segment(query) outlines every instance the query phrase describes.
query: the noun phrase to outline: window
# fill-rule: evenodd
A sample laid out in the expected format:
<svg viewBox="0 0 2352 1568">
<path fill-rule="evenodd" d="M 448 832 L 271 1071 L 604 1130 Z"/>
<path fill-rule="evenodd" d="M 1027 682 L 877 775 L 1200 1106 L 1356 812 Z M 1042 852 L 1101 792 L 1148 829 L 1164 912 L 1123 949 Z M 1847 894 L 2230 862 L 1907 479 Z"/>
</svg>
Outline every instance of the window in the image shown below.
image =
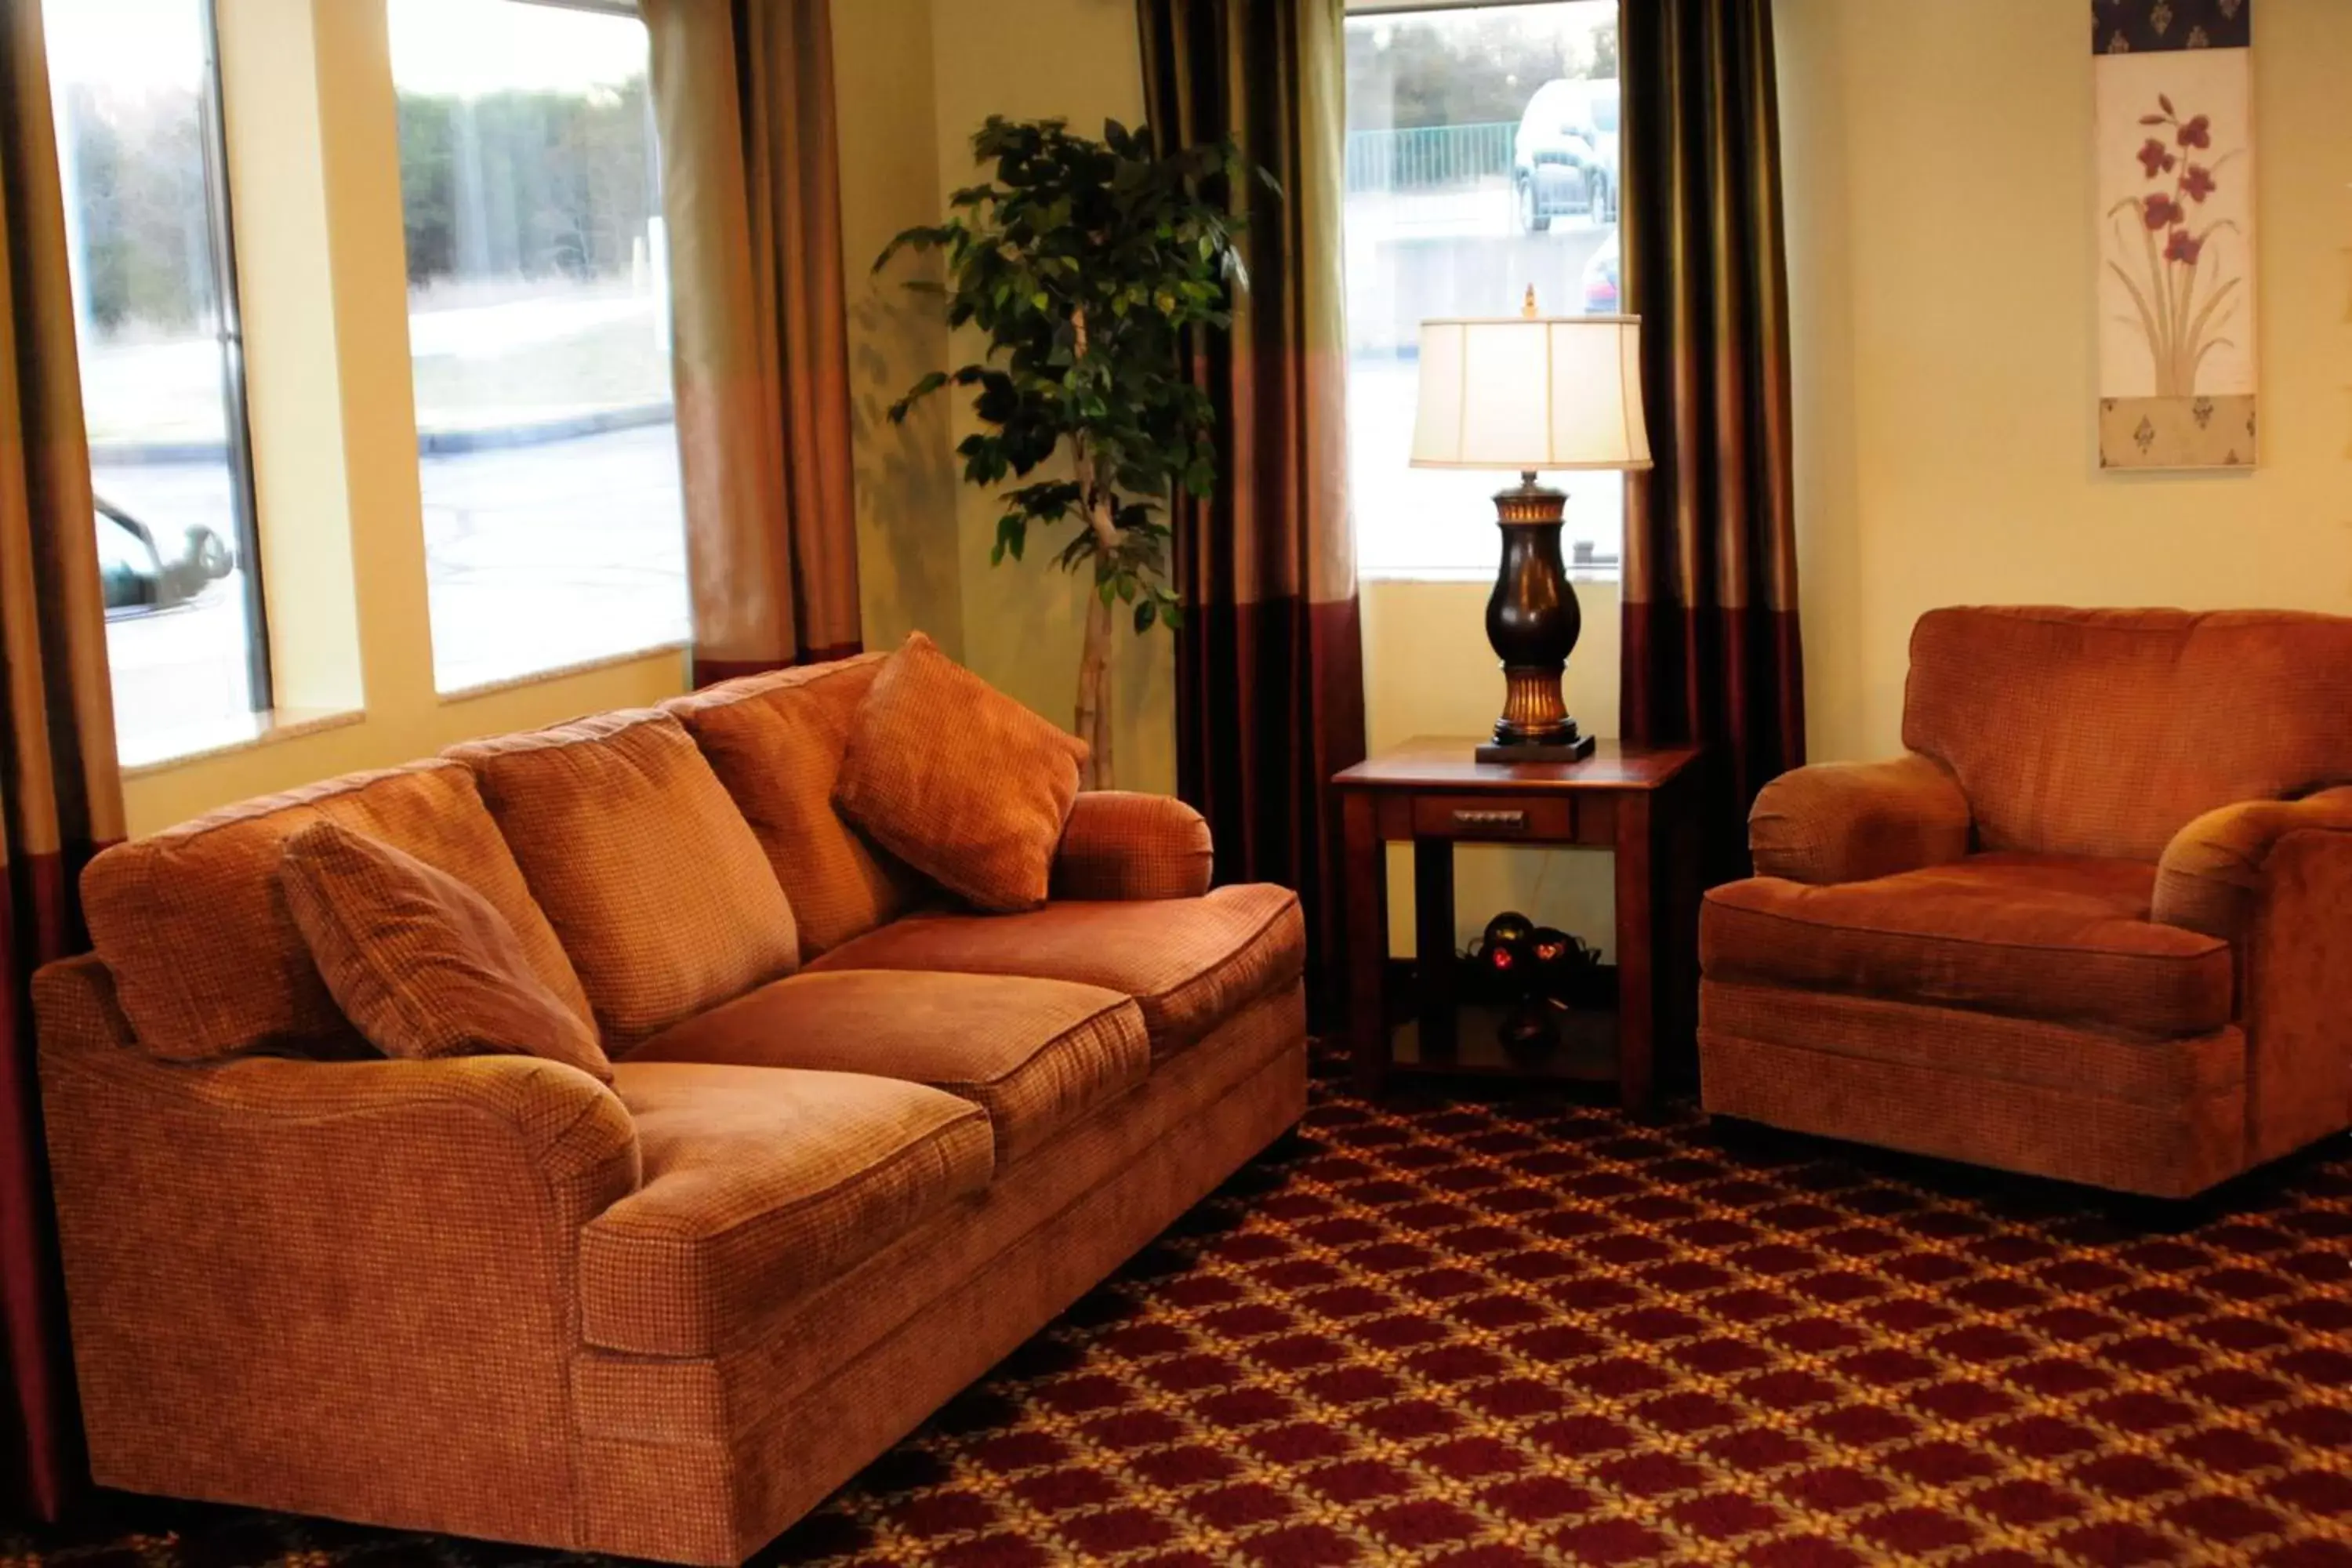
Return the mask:
<svg viewBox="0 0 2352 1568">
<path fill-rule="evenodd" d="M 389 14 L 398 119 L 413 358 L 436 687 L 451 692 L 682 641 L 688 635 L 682 496 L 670 369 L 668 293 L 645 25 L 620 7 L 542 5 L 525 0 L 392 0 Z"/>
<path fill-rule="evenodd" d="M 1568 1 L 1350 16 L 1346 22 L 1349 117 L 1345 198 L 1351 498 L 1361 567 L 1370 576 L 1492 578 L 1500 553 L 1489 496 L 1513 481 L 1508 474 L 1410 469 L 1419 321 L 1427 317 L 1516 314 L 1529 286 L 1546 314 L 1613 313 L 1619 309 L 1617 7 L 1614 0 Z M 1595 472 L 1547 478 L 1570 492 L 1566 534 L 1573 570 L 1614 574 L 1622 531 L 1622 476 Z"/>
<path fill-rule="evenodd" d="M 52 0 L 44 12 L 93 489 L 119 748 L 126 764 L 152 762 L 250 733 L 254 714 L 271 703 L 257 575 L 213 26 L 208 0 Z"/>
</svg>

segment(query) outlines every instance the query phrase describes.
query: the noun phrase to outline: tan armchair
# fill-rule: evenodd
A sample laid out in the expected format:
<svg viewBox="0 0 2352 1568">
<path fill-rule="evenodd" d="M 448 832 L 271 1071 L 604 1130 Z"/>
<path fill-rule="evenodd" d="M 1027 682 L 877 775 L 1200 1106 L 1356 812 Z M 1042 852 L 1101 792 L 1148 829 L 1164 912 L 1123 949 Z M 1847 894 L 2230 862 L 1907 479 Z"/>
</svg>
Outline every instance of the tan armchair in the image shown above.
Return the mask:
<svg viewBox="0 0 2352 1568">
<path fill-rule="evenodd" d="M 1800 768 L 1764 789 L 1749 818 L 1756 877 L 1710 892 L 1701 919 L 1702 1100 L 1711 1113 L 2151 1195 L 2184 1196 L 2352 1124 L 2352 620 L 2310 615 L 2001 608 L 1937 610 L 1921 619 L 1912 639 L 1902 759 Z"/>
</svg>

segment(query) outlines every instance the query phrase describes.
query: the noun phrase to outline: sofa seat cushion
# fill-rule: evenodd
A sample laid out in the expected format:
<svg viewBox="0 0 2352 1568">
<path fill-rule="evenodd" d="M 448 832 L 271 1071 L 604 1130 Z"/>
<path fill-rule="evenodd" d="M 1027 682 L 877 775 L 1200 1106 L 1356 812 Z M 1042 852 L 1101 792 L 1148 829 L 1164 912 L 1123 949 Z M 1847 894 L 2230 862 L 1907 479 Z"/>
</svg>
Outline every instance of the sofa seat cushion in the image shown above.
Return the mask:
<svg viewBox="0 0 2352 1568">
<path fill-rule="evenodd" d="M 2163 1037 L 2205 1034 L 2231 1021 L 2233 963 L 2226 942 L 2148 921 L 2156 867 L 2139 862 L 2000 853 L 1866 881 L 1812 887 L 1761 877 L 1709 891 L 1701 921 L 1701 964 L 1708 979 L 1853 993 Z"/>
<path fill-rule="evenodd" d="M 776 982 L 658 1035 L 631 1056 L 632 1062 L 685 1061 L 865 1073 L 930 1085 L 978 1104 L 988 1114 L 1000 1168 L 1148 1076 L 1150 1058 L 1148 1034 L 1138 1005 L 1118 992 L 1058 981 L 982 974 L 845 971 L 802 974 Z"/>
<path fill-rule="evenodd" d="M 1223 888 L 1198 898 L 1132 902 L 1058 902 L 1022 914 L 927 913 L 904 918 L 826 954 L 809 968 L 819 973 L 860 969 L 941 971 L 1057 979 L 1111 990 L 1136 999 L 1147 1026 L 1155 1060 L 1192 1044 L 1255 999 L 1298 981 L 1305 965 L 1305 930 L 1296 895 L 1277 886 L 1253 884 Z"/>
<path fill-rule="evenodd" d="M 709 1355 L 751 1331 L 771 1310 L 804 1294 L 990 1182 L 994 1158 L 986 1113 L 976 1104 L 939 1089 L 881 1076 L 693 1063 L 624 1061 L 615 1065 L 615 1090 L 635 1121 L 643 1167 L 642 1185 L 583 1227 L 579 1268 L 583 1337 L 593 1346 L 648 1355 Z"/>
</svg>

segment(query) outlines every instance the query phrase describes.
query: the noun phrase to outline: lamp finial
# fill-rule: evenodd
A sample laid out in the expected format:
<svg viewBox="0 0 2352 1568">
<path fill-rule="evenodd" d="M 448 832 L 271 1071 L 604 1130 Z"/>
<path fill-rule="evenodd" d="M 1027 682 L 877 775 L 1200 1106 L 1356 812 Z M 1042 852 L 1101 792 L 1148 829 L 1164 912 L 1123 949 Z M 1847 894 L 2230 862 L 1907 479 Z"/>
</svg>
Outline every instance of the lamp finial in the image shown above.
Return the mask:
<svg viewBox="0 0 2352 1568">
<path fill-rule="evenodd" d="M 1522 312 L 1523 318 L 1531 320 L 1538 318 L 1538 310 L 1535 286 L 1531 283 L 1527 286 L 1523 300 Z"/>
</svg>

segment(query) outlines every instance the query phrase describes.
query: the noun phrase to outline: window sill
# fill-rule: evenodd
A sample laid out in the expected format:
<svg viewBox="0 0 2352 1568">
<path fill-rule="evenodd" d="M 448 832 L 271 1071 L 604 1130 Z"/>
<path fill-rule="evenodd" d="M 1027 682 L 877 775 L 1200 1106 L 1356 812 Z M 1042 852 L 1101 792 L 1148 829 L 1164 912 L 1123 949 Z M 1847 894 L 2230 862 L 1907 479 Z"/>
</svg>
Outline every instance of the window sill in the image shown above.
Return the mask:
<svg viewBox="0 0 2352 1568">
<path fill-rule="evenodd" d="M 1359 566 L 1358 581 L 1367 583 L 1492 584 L 1495 579 L 1494 568 L 1373 568 Z M 1571 583 L 1615 584 L 1621 581 L 1621 567 L 1615 564 L 1580 566 L 1570 565 L 1566 575 Z"/>
<path fill-rule="evenodd" d="M 363 709 L 338 710 L 277 709 L 197 725 L 179 727 L 141 738 L 138 745 L 126 744 L 118 737 L 121 778 L 128 780 L 148 777 L 227 754 L 249 751 L 362 722 L 366 716 Z"/>
<path fill-rule="evenodd" d="M 511 676 L 497 678 L 436 692 L 441 705 L 460 703 L 550 682 L 630 665 L 667 656 L 684 656 L 693 645 L 688 641 L 679 638 Z"/>
</svg>

